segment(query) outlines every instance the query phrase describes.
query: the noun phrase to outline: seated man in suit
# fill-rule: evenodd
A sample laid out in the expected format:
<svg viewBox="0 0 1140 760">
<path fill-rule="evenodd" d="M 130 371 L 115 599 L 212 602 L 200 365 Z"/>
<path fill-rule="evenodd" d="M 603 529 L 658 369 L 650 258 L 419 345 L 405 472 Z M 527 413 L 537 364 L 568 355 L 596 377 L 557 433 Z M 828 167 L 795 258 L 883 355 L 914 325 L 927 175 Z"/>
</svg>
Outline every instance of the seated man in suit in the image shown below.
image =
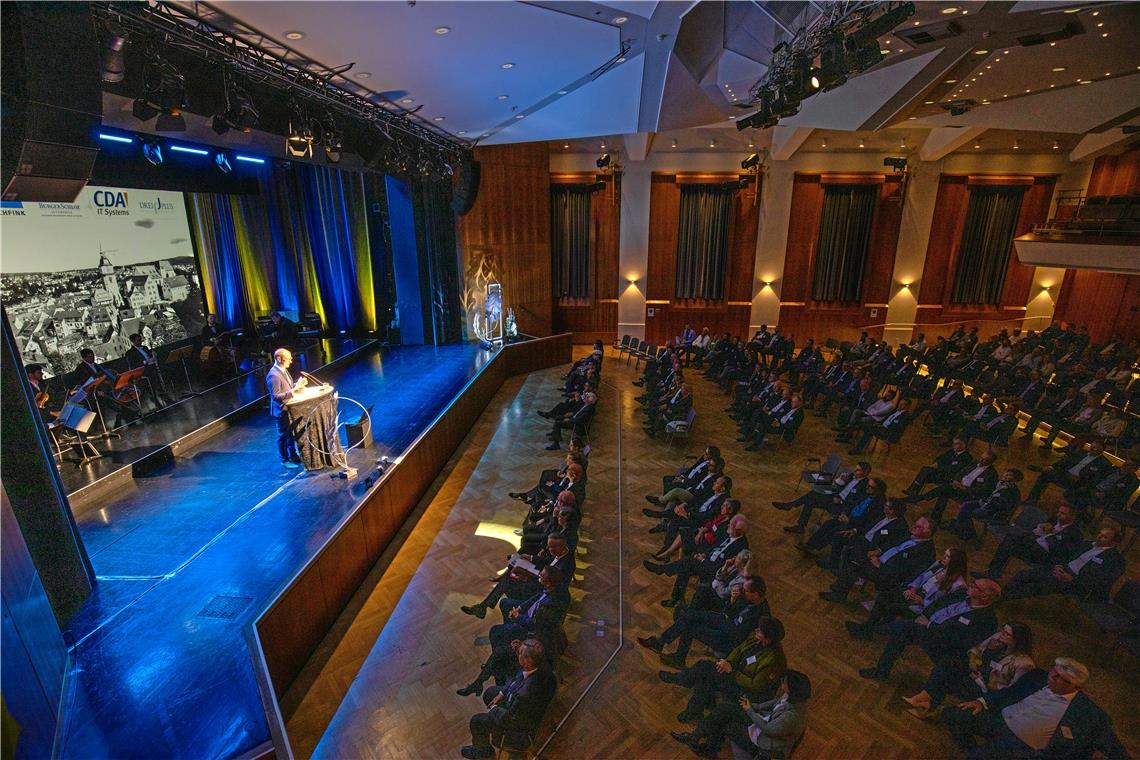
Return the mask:
<svg viewBox="0 0 1140 760">
<path fill-rule="evenodd" d="M 766 616 L 758 620 L 754 631 L 727 655 L 718 661 L 704 660 L 677 673 L 662 670 L 658 675 L 664 682 L 688 687 L 693 690 L 685 710 L 677 716 L 681 722 L 695 722 L 701 720 L 707 711 L 714 706 L 719 697 L 734 699 L 744 696 L 760 701 L 771 698 L 787 670 L 787 662 L 781 643 L 785 635 L 785 627 L 778 619 Z"/>
<path fill-rule="evenodd" d="M 1136 471 L 1140 464 L 1140 453 L 1124 454 L 1122 463 L 1096 482 L 1069 488 L 1065 493 L 1065 500 L 1081 511 L 1091 508 L 1102 508 L 1107 512 L 1124 510 L 1130 498 L 1140 484 Z"/>
<path fill-rule="evenodd" d="M 680 468 L 676 475 L 664 476 L 662 480 L 662 492 L 666 493 L 676 487 L 682 487 L 689 482 L 698 482 L 703 475 L 705 470 L 711 462 L 721 456 L 719 448 L 715 446 L 707 446 L 703 453 L 693 464 Z"/>
<path fill-rule="evenodd" d="M 889 390 L 883 392 L 871 403 L 864 409 L 853 409 L 846 423 L 839 426 L 840 430 L 836 438 L 837 442 L 850 442 L 854 436 L 856 431 L 863 429 L 866 425 L 881 423 L 897 408 L 897 392 Z"/>
<path fill-rule="evenodd" d="M 1056 428 L 1061 421 L 1077 413 L 1081 407 L 1082 401 L 1075 387 L 1068 387 L 1062 396 L 1056 397 L 1044 396 L 1031 412 L 1031 417 L 1022 433 L 1023 437 L 1031 437 L 1041 423 L 1049 424 L 1051 428 Z"/>
<path fill-rule="evenodd" d="M 680 504 L 674 508 L 673 513 L 663 518 L 661 523 L 650 530 L 650 532 L 664 532 L 664 546 L 669 547 L 682 534 L 691 537 L 696 530 L 715 516 L 728 501 L 732 490 L 732 479 L 723 475 L 715 479 L 711 492 L 702 491 L 699 497 L 691 503 Z"/>
<path fill-rule="evenodd" d="M 493 676 L 501 683 L 509 676 L 508 671 L 512 652 L 511 645 L 513 641 L 535 638 L 544 643 L 544 647 L 558 646 L 561 622 L 570 602 L 569 593 L 563 584 L 562 570 L 548 566 L 542 570 L 540 578 L 542 587 L 539 592 L 509 610 L 507 622 L 492 626 L 489 635 L 492 650 L 473 682 L 457 691 L 460 696 L 482 693 L 484 681 Z"/>
<path fill-rule="evenodd" d="M 940 485 L 924 493 L 908 498 L 911 503 L 933 499 L 937 500 L 934 508 L 931 513 L 931 520 L 935 528 L 939 527 L 945 509 L 950 498 L 962 501 L 981 498 L 991 493 L 998 480 L 997 470 L 993 466 L 996 456 L 992 451 L 986 450 L 972 467 L 964 468 L 948 483 Z"/>
<path fill-rule="evenodd" d="M 1054 441 L 1062 430 L 1074 436 L 1087 433 L 1102 415 L 1104 411 L 1099 398 L 1088 395 L 1083 398 L 1083 403 L 1078 411 L 1070 417 L 1060 419 L 1052 427 L 1048 435 L 1040 444 L 1042 448 L 1051 449 Z"/>
<path fill-rule="evenodd" d="M 1094 601 L 1107 601 L 1113 584 L 1123 575 L 1126 565 L 1125 559 L 1117 547 L 1120 535 L 1118 527 L 1112 526 L 1103 526 L 1091 544 L 1087 544 L 1066 562 L 1052 565 L 1040 565 L 1023 570 L 1014 576 L 1008 584 L 1008 598 L 1022 598 L 1063 593 Z"/>
<path fill-rule="evenodd" d="M 863 557 L 873 551 L 881 552 L 907 539 L 910 535 L 910 527 L 905 518 L 907 504 L 899 499 L 888 499 L 882 505 L 881 516 L 872 524 L 864 523 L 857 528 L 849 523 L 845 527 L 841 526 L 832 539 L 829 555 L 817 561 L 818 565 L 835 573 L 850 562 L 852 557 Z"/>
<path fill-rule="evenodd" d="M 582 396 L 582 404 L 576 411 L 561 419 L 555 421 L 550 436 L 552 442 L 546 450 L 556 450 L 560 449 L 562 430 L 569 429 L 576 433 L 581 433 L 586 429 L 596 410 L 597 396 L 592 392 L 584 392 Z"/>
<path fill-rule="evenodd" d="M 656 510 L 645 508 L 642 513 L 649 517 L 663 518 L 671 516 L 679 505 L 692 503 L 698 499 L 704 500 L 712 490 L 717 479 L 722 476 L 724 469 L 724 459 L 716 455 L 703 469 L 695 469 L 692 475 L 682 484 L 675 484 L 660 497 L 647 495 L 646 500 L 660 508 Z"/>
<path fill-rule="evenodd" d="M 746 579 L 739 597 L 732 601 L 722 610 L 682 610 L 677 616 L 675 622 L 658 637 L 654 636 L 638 638 L 639 644 L 660 654 L 662 662 L 672 667 L 682 668 L 694 639 L 702 642 L 718 651 L 730 651 L 743 642 L 755 628 L 759 619 L 770 614 L 769 606 L 766 599 L 766 585 L 761 577 L 753 576 Z M 678 645 L 674 653 L 664 654 L 663 649 L 677 639 Z"/>
<path fill-rule="evenodd" d="M 763 415 L 757 425 L 753 434 L 753 443 L 745 449 L 751 451 L 759 450 L 768 440 L 769 436 L 776 434 L 780 435 L 786 443 L 790 443 L 794 438 L 796 432 L 802 423 L 804 415 L 803 400 L 799 394 L 790 394 L 787 406 L 781 406 L 776 412 Z"/>
<path fill-rule="evenodd" d="M 912 619 L 920 615 L 929 615 L 949 602 L 943 601 L 945 597 L 955 597 L 951 601 L 959 601 L 967 597 L 967 553 L 960 547 L 945 548 L 940 558 L 915 578 L 903 585 L 879 590 L 866 620 L 862 624 L 846 620 L 845 625 L 849 634 L 854 638 L 870 641 L 878 628 L 899 618 Z"/>
<path fill-rule="evenodd" d="M 951 448 L 938 456 L 931 465 L 923 466 L 915 476 L 912 482 L 905 490 L 906 495 L 914 497 L 918 495 L 924 485 L 939 485 L 949 483 L 957 473 L 968 467 L 972 467 L 974 460 L 968 449 L 965 439 L 960 437 L 955 437 L 952 442 Z"/>
<path fill-rule="evenodd" d="M 502 576 L 494 580 L 495 584 L 485 598 L 475 605 L 461 606 L 461 612 L 483 619 L 489 608 L 499 605 L 505 621 L 510 610 L 523 604 L 527 597 L 539 591 L 541 580 L 525 570 L 511 566 Z M 560 582 L 565 588 L 572 581 L 576 563 L 565 537 L 559 533 L 553 533 L 548 536 L 545 550 L 530 558 L 531 563 L 540 571 L 545 568 L 558 569 Z"/>
<path fill-rule="evenodd" d="M 1047 487 L 1051 484 L 1056 484 L 1063 488 L 1085 488 L 1102 480 L 1112 469 L 1112 463 L 1104 456 L 1104 443 L 1099 440 L 1094 440 L 1089 443 L 1087 451 L 1076 449 L 1069 453 L 1061 460 L 1045 468 L 1027 497 L 1027 503 L 1036 504 Z"/>
<path fill-rule="evenodd" d="M 521 642 L 516 651 L 520 672 L 504 686 L 491 688 L 483 697 L 490 711 L 472 716 L 469 726 L 473 743 L 462 748 L 461 755 L 470 760 L 493 757 L 495 753 L 490 741 L 492 733 L 511 731 L 527 733 L 536 729 L 541 722 L 547 708 L 554 696 L 557 686 L 556 676 L 547 665 L 547 658 L 539 641 L 529 639 Z"/>
<path fill-rule="evenodd" d="M 645 429 L 651 438 L 660 433 L 665 432 L 666 427 L 669 422 L 686 420 L 692 407 L 692 397 L 689 383 L 681 382 L 677 390 L 667 401 L 648 411 L 648 418 Z"/>
<path fill-rule="evenodd" d="M 740 551 L 748 547 L 748 540 L 745 534 L 747 527 L 747 520 L 744 515 L 736 514 L 729 523 L 728 532 L 724 540 L 709 552 L 700 552 L 664 565 L 652 563 L 647 560 L 642 563 L 645 569 L 654 574 L 676 576 L 671 598 L 675 603 L 683 600 L 690 577 L 696 576 L 698 581 L 709 582 L 715 577 L 717 571 L 727 559 L 733 557 Z"/>
<path fill-rule="evenodd" d="M 886 681 L 894 664 L 909 645 L 916 645 L 923 649 L 932 660 L 965 658 L 968 650 L 996 632 L 998 623 L 992 607 L 1001 595 L 1001 587 L 990 579 L 977 579 L 968 587 L 966 600 L 954 601 L 955 595 L 945 595 L 913 621 L 895 621 L 889 625 L 889 639 L 876 665 L 859 671 L 863 678 Z"/>
<path fill-rule="evenodd" d="M 977 499 L 962 502 L 957 515 L 951 523 L 950 530 L 964 540 L 971 540 L 978 536 L 972 520 L 979 519 L 989 522 L 1003 522 L 1009 519 L 1020 502 L 1020 492 L 1017 485 L 1023 478 L 1023 472 L 1016 468 L 1008 468 L 1003 474 L 992 492 L 987 496 Z"/>
<path fill-rule="evenodd" d="M 991 445 L 1007 445 L 1009 438 L 1017 428 L 1019 420 L 1020 402 L 1015 399 L 1005 404 L 999 414 L 981 423 L 974 423 L 964 428 L 961 434 L 968 441 L 975 439 L 986 442 Z"/>
<path fill-rule="evenodd" d="M 152 398 L 153 407 L 156 411 L 164 405 L 170 405 L 174 402 L 167 389 L 166 380 L 158 364 L 158 354 L 148 346 L 144 345 L 141 334 L 135 333 L 129 336 L 131 346 L 124 357 L 131 368 L 144 367 L 143 377 L 148 381 L 148 391 Z"/>
<path fill-rule="evenodd" d="M 1082 692 L 1089 676 L 1087 667 L 1074 659 L 1058 657 L 1049 672 L 1039 669 L 1033 670 L 1005 688 L 943 711 L 941 717 L 958 747 L 971 758 L 1002 758 L 1043 757 L 1075 760 L 1092 757 L 1096 751 L 1111 760 L 1121 760 L 1130 756 L 1113 731 L 1111 721 L 1107 714 Z M 980 746 L 976 743 L 980 737 L 984 743 Z"/>
<path fill-rule="evenodd" d="M 806 542 L 798 544 L 798 548 L 812 555 L 830 545 L 842 534 L 846 534 L 850 537 L 863 532 L 878 521 L 882 515 L 886 486 L 880 478 L 872 477 L 868 479 L 867 488 L 862 499 L 847 506 L 835 517 L 825 521 L 813 532 Z"/>
<path fill-rule="evenodd" d="M 1002 538 L 985 572 L 977 575 L 999 580 L 1008 561 L 1013 558 L 1020 558 L 1028 564 L 1057 564 L 1068 561 L 1081 541 L 1080 526 L 1074 521 L 1074 512 L 1068 504 L 1062 504 L 1058 508 L 1053 521 L 1040 524 L 1031 532 L 1012 530 Z"/>
<path fill-rule="evenodd" d="M 845 602 L 848 591 L 854 586 L 857 579 L 861 577 L 874 583 L 878 589 L 890 588 L 907 581 L 915 576 L 934 561 L 935 550 L 932 539 L 932 527 L 929 518 L 921 517 L 915 521 L 909 538 L 881 551 L 873 548 L 864 558 L 859 558 L 855 564 L 841 567 L 838 577 L 829 591 L 819 593 L 820 598 L 837 603 Z"/>
<path fill-rule="evenodd" d="M 849 454 L 861 454 L 874 437 L 890 442 L 898 442 L 910 419 L 910 400 L 905 398 L 898 401 L 896 409 L 885 417 L 881 423 L 871 423 L 869 417 L 861 426 L 863 431 L 855 446 L 849 450 Z"/>
<path fill-rule="evenodd" d="M 771 502 L 774 507 L 781 510 L 790 510 L 796 507 L 801 507 L 801 512 L 796 525 L 785 527 L 786 532 L 802 534 L 808 523 L 813 509 L 825 509 L 834 514 L 838 514 L 846 505 L 856 503 L 861 500 L 867 486 L 867 480 L 872 468 L 868 462 L 861 461 L 851 470 L 838 474 L 831 486 L 824 488 L 816 487 L 794 500 L 787 502 Z"/>
</svg>

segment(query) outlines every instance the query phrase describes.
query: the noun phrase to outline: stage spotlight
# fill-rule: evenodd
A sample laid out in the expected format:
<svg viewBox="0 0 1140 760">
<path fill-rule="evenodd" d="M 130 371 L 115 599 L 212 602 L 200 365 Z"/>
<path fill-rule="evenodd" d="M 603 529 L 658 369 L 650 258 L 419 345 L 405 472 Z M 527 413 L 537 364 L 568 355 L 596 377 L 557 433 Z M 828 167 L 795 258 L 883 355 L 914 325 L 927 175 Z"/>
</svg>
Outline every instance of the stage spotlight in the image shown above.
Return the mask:
<svg viewBox="0 0 1140 760">
<path fill-rule="evenodd" d="M 259 114 L 246 89 L 237 81 L 232 73 L 225 71 L 224 76 L 224 83 L 226 103 L 225 111 L 214 116 L 211 121 L 212 129 L 219 135 L 224 134 L 232 128 L 249 134 L 259 121 Z"/>
<path fill-rule="evenodd" d="M 342 134 L 336 127 L 330 114 L 327 116 L 322 139 L 326 160 L 330 163 L 336 164 L 340 162 L 343 148 L 343 138 Z"/>
<path fill-rule="evenodd" d="M 604 153 L 596 159 L 596 167 L 600 169 L 610 166 L 611 162 L 611 155 L 608 153 Z"/>
<path fill-rule="evenodd" d="M 845 83 L 848 75 L 847 58 L 842 36 L 838 34 L 831 34 L 822 43 L 820 49 L 820 66 L 815 75 L 818 89 L 825 91 L 833 89 Z"/>
<path fill-rule="evenodd" d="M 108 36 L 104 39 L 101 54 L 101 80 L 110 83 L 118 83 L 124 79 L 126 68 L 124 49 L 127 39 L 127 34 L 116 27 L 111 27 L 108 31 Z"/>
<path fill-rule="evenodd" d="M 136 118 L 146 121 L 155 116 L 159 117 L 155 125 L 156 131 L 185 131 L 186 125 L 181 113 L 189 104 L 186 94 L 185 77 L 168 62 L 155 54 L 144 72 L 144 97 L 134 101 L 132 111 Z"/>
<path fill-rule="evenodd" d="M 294 104 L 292 108 L 292 114 L 289 121 L 288 135 L 286 139 L 286 151 L 289 156 L 297 158 L 312 157 L 314 136 L 311 122 L 308 117 L 298 105 Z"/>
<path fill-rule="evenodd" d="M 760 157 L 758 153 L 753 153 L 740 163 L 743 170 L 747 170 L 757 166 L 760 162 Z"/>
<path fill-rule="evenodd" d="M 220 152 L 215 155 L 214 163 L 223 174 L 229 174 L 232 170 L 232 166 L 226 154 Z"/>
<path fill-rule="evenodd" d="M 164 159 L 161 147 L 157 142 L 149 141 L 143 141 L 142 146 L 142 152 L 145 159 L 153 165 L 157 166 L 162 164 Z"/>
<path fill-rule="evenodd" d="M 798 53 L 792 57 L 786 80 L 781 83 L 781 94 L 788 103 L 797 103 L 813 94 L 818 88 L 819 82 L 818 77 L 813 76 L 811 60 L 806 54 Z"/>
</svg>

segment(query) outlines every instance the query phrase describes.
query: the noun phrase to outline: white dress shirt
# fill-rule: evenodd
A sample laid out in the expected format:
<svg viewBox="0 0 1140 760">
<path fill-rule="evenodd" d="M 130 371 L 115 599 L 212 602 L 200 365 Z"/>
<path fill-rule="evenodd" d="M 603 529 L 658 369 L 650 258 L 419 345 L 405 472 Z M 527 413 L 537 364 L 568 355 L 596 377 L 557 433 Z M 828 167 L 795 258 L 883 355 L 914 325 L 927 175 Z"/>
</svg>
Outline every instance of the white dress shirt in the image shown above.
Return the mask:
<svg viewBox="0 0 1140 760">
<path fill-rule="evenodd" d="M 1002 717 L 1010 731 L 1033 750 L 1041 751 L 1048 746 L 1060 722 L 1076 694 L 1060 695 L 1045 687 L 1016 703 L 1008 706 L 1002 710 Z"/>
<path fill-rule="evenodd" d="M 1093 546 L 1069 562 L 1067 566 L 1069 572 L 1075 576 L 1090 562 L 1104 562 L 1099 557 L 1107 548 L 1096 545 Z"/>
<path fill-rule="evenodd" d="M 974 469 L 963 478 L 961 482 L 964 487 L 970 487 L 976 480 L 982 476 L 987 467 L 986 465 L 978 464 Z"/>
</svg>

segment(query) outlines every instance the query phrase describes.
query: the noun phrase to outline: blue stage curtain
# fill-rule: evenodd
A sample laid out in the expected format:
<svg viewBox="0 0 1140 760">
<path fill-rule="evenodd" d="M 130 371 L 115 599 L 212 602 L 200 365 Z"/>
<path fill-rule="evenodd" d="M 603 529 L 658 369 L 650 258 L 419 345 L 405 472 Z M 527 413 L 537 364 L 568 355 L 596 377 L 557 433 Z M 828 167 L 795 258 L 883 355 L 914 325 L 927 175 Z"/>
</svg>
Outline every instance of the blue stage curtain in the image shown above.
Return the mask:
<svg viewBox="0 0 1140 760">
<path fill-rule="evenodd" d="M 208 305 L 229 324 L 247 323 L 260 314 L 276 309 L 319 313 L 326 328 L 333 330 L 376 330 L 376 309 L 363 179 L 361 174 L 328 167 L 289 163 L 287 167 L 269 166 L 259 177 L 260 194 L 255 196 L 227 196 L 187 193 L 194 237 L 202 268 Z"/>
</svg>

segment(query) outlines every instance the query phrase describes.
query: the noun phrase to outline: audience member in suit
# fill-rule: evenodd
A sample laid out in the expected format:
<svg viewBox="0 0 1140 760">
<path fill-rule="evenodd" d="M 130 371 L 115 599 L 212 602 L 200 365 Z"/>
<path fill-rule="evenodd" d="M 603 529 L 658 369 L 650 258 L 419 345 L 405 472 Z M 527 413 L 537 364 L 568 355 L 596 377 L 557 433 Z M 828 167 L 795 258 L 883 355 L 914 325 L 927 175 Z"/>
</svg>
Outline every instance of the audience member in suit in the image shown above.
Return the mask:
<svg viewBox="0 0 1140 760">
<path fill-rule="evenodd" d="M 1022 434 L 1026 437 L 1031 437 L 1041 423 L 1049 424 L 1051 428 L 1055 428 L 1061 421 L 1070 417 L 1079 411 L 1083 401 L 1074 387 L 1070 387 L 1065 390 L 1063 396 L 1056 398 L 1045 396 L 1031 412 L 1031 416 Z"/>
<path fill-rule="evenodd" d="M 510 677 L 509 669 L 513 653 L 512 642 L 533 638 L 541 641 L 548 654 L 555 654 L 559 648 L 562 617 L 569 606 L 569 593 L 563 585 L 562 571 L 558 568 L 549 566 L 542 570 L 540 577 L 541 591 L 511 608 L 507 616 L 509 621 L 491 627 L 489 637 L 492 651 L 472 683 L 458 690 L 458 695 L 481 694 L 485 680 L 494 676 L 500 684 Z"/>
<path fill-rule="evenodd" d="M 650 517 L 663 518 L 672 515 L 675 509 L 682 504 L 689 504 L 707 499 L 714 489 L 715 483 L 724 473 L 724 460 L 717 456 L 703 469 L 697 471 L 681 485 L 675 485 L 661 496 L 647 495 L 645 500 L 661 508 L 657 510 L 643 509 L 643 514 Z"/>
<path fill-rule="evenodd" d="M 962 501 L 982 498 L 991 493 L 999 478 L 996 470 L 993 466 L 996 456 L 993 452 L 988 450 L 979 457 L 977 462 L 960 470 L 951 482 L 937 486 L 924 493 L 908 498 L 912 503 L 936 499 L 936 504 L 931 513 L 932 524 L 936 528 L 940 526 L 943 513 L 950 498 Z"/>
<path fill-rule="evenodd" d="M 1133 453 L 1124 455 L 1122 464 L 1112 470 L 1097 482 L 1067 489 L 1065 493 L 1065 500 L 1083 512 L 1091 508 L 1102 508 L 1107 512 L 1124 510 L 1130 498 L 1140 484 L 1136 471 L 1140 464 L 1140 455 Z"/>
<path fill-rule="evenodd" d="M 1004 522 L 1010 518 L 1020 501 L 1020 492 L 1017 485 L 1023 478 L 1022 470 L 1014 468 L 1006 469 L 991 494 L 979 499 L 963 501 L 960 505 L 958 514 L 951 523 L 950 530 L 964 540 L 971 540 L 978 536 L 972 520 L 978 519 L 990 522 Z"/>
<path fill-rule="evenodd" d="M 679 469 L 676 475 L 662 477 L 662 493 L 666 493 L 676 487 L 681 487 L 690 482 L 699 482 L 699 477 L 703 477 L 704 471 L 712 461 L 721 457 L 719 448 L 715 446 L 708 446 L 700 457 L 691 465 Z"/>
<path fill-rule="evenodd" d="M 1058 760 L 1084 760 L 1098 752 L 1110 760 L 1123 760 L 1130 756 L 1114 733 L 1109 716 L 1082 692 L 1089 676 L 1087 667 L 1071 658 L 1058 657 L 1050 671 L 1033 670 L 1008 687 L 943 711 L 941 717 L 958 747 L 970 758 L 987 758 L 1043 757 Z"/>
<path fill-rule="evenodd" d="M 1081 542 L 1081 531 L 1075 520 L 1071 506 L 1063 504 L 1058 507 L 1054 521 L 1042 523 L 1031 532 L 1012 530 L 1002 538 L 983 576 L 999 580 L 1009 560 L 1016 557 L 1031 565 L 1040 564 L 1054 565 L 1067 562 Z"/>
<path fill-rule="evenodd" d="M 1102 480 L 1112 469 L 1112 463 L 1103 456 L 1104 446 L 1100 440 L 1094 440 L 1089 443 L 1087 451 L 1075 449 L 1058 462 L 1045 468 L 1027 497 L 1027 503 L 1036 504 L 1047 487 L 1052 483 L 1068 489 L 1085 488 Z"/>
<path fill-rule="evenodd" d="M 569 429 L 577 433 L 582 432 L 586 429 L 596 410 L 597 395 L 592 392 L 584 392 L 582 396 L 582 404 L 576 411 L 562 419 L 555 420 L 550 436 L 552 443 L 547 446 L 547 450 L 556 450 L 560 449 L 562 430 Z"/>
<path fill-rule="evenodd" d="M 522 569 L 510 566 L 502 576 L 495 580 L 495 584 L 485 598 L 475 605 L 461 606 L 461 611 L 481 619 L 485 617 L 487 610 L 499 604 L 505 620 L 511 609 L 522 604 L 524 599 L 538 591 L 540 583 L 538 578 Z M 539 570 L 549 567 L 558 569 L 562 586 L 567 587 L 573 578 L 576 563 L 565 536 L 559 533 L 548 534 L 545 550 L 530 558 L 531 563 Z"/>
<path fill-rule="evenodd" d="M 849 450 L 849 454 L 861 454 L 873 438 L 879 438 L 889 442 L 897 442 L 910 419 L 910 401 L 902 398 L 897 404 L 897 408 L 885 417 L 881 423 L 862 424 L 863 432 L 853 448 Z"/>
<path fill-rule="evenodd" d="M 1094 541 L 1080 549 L 1066 562 L 1052 565 L 1040 565 L 1026 569 L 1016 574 L 1007 584 L 1008 598 L 1022 598 L 1055 594 L 1070 594 L 1093 601 L 1107 601 L 1113 584 L 1123 575 L 1126 565 L 1125 559 L 1117 547 L 1119 540 L 1119 530 L 1114 526 L 1103 526 Z"/>
<path fill-rule="evenodd" d="M 700 757 L 716 758 L 724 739 L 730 740 L 734 748 L 738 748 L 748 756 L 766 760 L 789 757 L 805 731 L 807 716 L 807 701 L 811 695 L 811 686 L 808 677 L 799 671 L 787 670 L 773 699 L 754 703 L 746 696 L 740 696 L 737 702 L 723 702 L 715 706 L 708 718 L 700 721 L 692 733 L 670 732 L 674 739 L 688 746 Z"/>
<path fill-rule="evenodd" d="M 975 439 L 985 442 L 991 445 L 1005 445 L 1017 427 L 1019 421 L 1020 403 L 1015 399 L 1005 404 L 999 414 L 983 422 L 967 425 L 960 434 L 968 441 Z"/>
<path fill-rule="evenodd" d="M 832 540 L 828 557 L 818 560 L 817 565 L 836 573 L 854 557 L 862 557 L 873 551 L 881 552 L 907 539 L 910 535 L 910 527 L 905 518 L 907 506 L 905 502 L 895 499 L 888 499 L 883 503 L 882 514 L 874 523 L 856 528 L 849 525 L 838 531 Z"/>
<path fill-rule="evenodd" d="M 778 434 L 785 442 L 790 443 L 804 418 L 803 401 L 799 394 L 791 394 L 788 406 L 773 414 L 765 414 L 759 421 L 753 434 L 753 443 L 744 450 L 751 451 L 756 451 L 766 442 L 771 435 Z"/>
<path fill-rule="evenodd" d="M 846 505 L 856 503 L 862 499 L 867 486 L 867 479 L 872 469 L 868 462 L 859 462 L 853 470 L 840 473 L 829 488 L 814 488 L 796 499 L 788 502 L 772 502 L 773 507 L 786 511 L 800 506 L 801 511 L 796 525 L 786 527 L 784 531 L 794 533 L 803 533 L 814 509 L 825 509 L 834 514 L 838 514 Z"/>
<path fill-rule="evenodd" d="M 773 617 L 763 617 L 757 622 L 755 630 L 727 655 L 718 661 L 703 660 L 676 673 L 661 671 L 658 676 L 665 682 L 692 688 L 692 692 L 685 710 L 677 716 L 681 722 L 699 722 L 721 697 L 734 700 L 744 695 L 757 700 L 771 699 L 787 669 L 787 661 L 781 645 L 785 632 L 783 624 Z"/>
<path fill-rule="evenodd" d="M 665 532 L 663 548 L 671 546 L 676 539 L 681 538 L 683 546 L 691 553 L 696 550 L 691 540 L 697 529 L 710 520 L 715 518 L 730 499 L 733 481 L 728 476 L 722 475 L 715 480 L 711 492 L 703 491 L 690 503 L 678 504 L 669 515 L 664 517 L 659 525 L 652 528 L 649 532 Z M 647 509 L 642 512 L 649 513 L 653 511 Z"/>
<path fill-rule="evenodd" d="M 906 585 L 880 589 L 867 619 L 862 624 L 849 621 L 845 623 L 847 630 L 856 639 L 871 640 L 876 629 L 899 618 L 912 619 L 937 604 L 947 597 L 955 597 L 949 601 L 959 601 L 966 597 L 967 580 L 967 553 L 960 547 L 947 547 L 941 557 Z"/>
<path fill-rule="evenodd" d="M 270 401 L 270 415 L 276 420 L 277 440 L 277 449 L 282 463 L 286 468 L 295 469 L 300 467 L 300 460 L 297 450 L 290 417 L 284 405 L 292 397 L 294 393 L 307 385 L 307 380 L 303 376 L 294 383 L 288 370 L 294 358 L 288 349 L 279 348 L 273 352 L 274 364 L 265 377 Z"/>
<path fill-rule="evenodd" d="M 1052 426 L 1049 433 L 1040 445 L 1046 449 L 1051 449 L 1054 441 L 1062 430 L 1075 435 L 1087 433 L 1103 414 L 1100 400 L 1092 395 L 1083 396 L 1083 402 L 1079 410 L 1071 416 L 1059 419 Z"/>
<path fill-rule="evenodd" d="M 155 410 L 174 403 L 173 399 L 168 392 L 165 379 L 158 365 L 158 357 L 156 352 L 148 346 L 144 345 L 141 334 L 135 333 L 129 336 L 131 346 L 124 357 L 131 368 L 143 367 L 143 376 L 148 382 L 148 390 Z"/>
<path fill-rule="evenodd" d="M 712 548 L 722 540 L 732 517 L 741 511 L 741 502 L 735 498 L 714 499 L 712 504 L 717 505 L 715 513 L 711 509 L 699 515 L 705 521 L 699 525 L 679 517 L 675 520 L 667 518 L 666 542 L 659 551 L 652 555 L 655 561 L 664 561 L 680 550 L 686 555 Z M 728 489 L 731 479 L 726 477 L 721 479 L 725 482 L 723 488 Z"/>
<path fill-rule="evenodd" d="M 973 465 L 974 460 L 964 439 L 960 437 L 955 437 L 952 442 L 951 448 L 938 456 L 931 465 L 923 466 L 915 476 L 912 482 L 905 490 L 907 496 L 918 496 L 923 486 L 947 484 L 953 480 L 956 474 Z"/>
<path fill-rule="evenodd" d="M 557 689 L 557 678 L 546 664 L 547 658 L 539 641 L 529 639 L 518 644 L 517 655 L 520 672 L 504 686 L 491 688 L 482 696 L 489 712 L 473 715 L 469 722 L 472 744 L 462 748 L 461 755 L 470 760 L 493 757 L 495 753 L 490 741 L 491 733 L 508 731 L 531 732 L 538 727 Z"/>
<path fill-rule="evenodd" d="M 769 615 L 770 611 L 766 598 L 766 585 L 760 576 L 745 579 L 740 595 L 721 610 L 702 610 L 684 609 L 679 612 L 674 623 L 658 637 L 652 636 L 638 639 L 638 643 L 660 654 L 662 662 L 671 667 L 683 668 L 688 653 L 694 640 L 701 641 L 717 651 L 730 651 L 742 642 L 756 626 L 758 620 Z M 678 649 L 669 654 L 663 652 L 664 648 L 676 640 Z"/>
<path fill-rule="evenodd" d="M 885 485 L 880 478 L 870 476 L 862 499 L 844 507 L 838 515 L 822 523 L 805 542 L 798 546 L 803 550 L 812 554 L 829 546 L 843 533 L 854 535 L 861 533 L 880 520 L 885 500 Z"/>
<path fill-rule="evenodd" d="M 911 536 L 905 540 L 884 550 L 872 550 L 855 564 L 841 567 L 839 576 L 828 592 L 820 592 L 819 596 L 825 600 L 840 603 L 845 602 L 847 593 L 859 577 L 875 583 L 877 589 L 888 588 L 900 584 L 916 576 L 934 561 L 935 551 L 932 539 L 932 527 L 929 518 L 919 517 L 911 528 Z"/>
<path fill-rule="evenodd" d="M 966 661 L 946 659 L 936 662 L 922 690 L 913 696 L 903 698 L 912 708 L 909 713 L 920 718 L 928 717 L 931 710 L 939 707 L 948 693 L 963 699 L 975 699 L 1006 688 L 1037 667 L 1033 658 L 1033 636 L 1030 626 L 1019 622 L 1007 622 L 993 635 L 970 650 Z"/>
<path fill-rule="evenodd" d="M 682 601 L 690 578 L 695 577 L 701 582 L 710 582 L 725 560 L 735 556 L 740 551 L 749 547 L 746 535 L 747 521 L 744 515 L 737 514 L 730 522 L 728 532 L 723 541 L 710 551 L 697 553 L 663 565 L 644 561 L 643 566 L 652 574 L 675 576 L 674 586 L 670 597 L 674 603 Z"/>
<path fill-rule="evenodd" d="M 894 664 L 908 646 L 914 645 L 923 649 L 932 660 L 964 658 L 968 650 L 996 632 L 997 622 L 992 605 L 1001 597 L 1001 588 L 996 582 L 983 578 L 976 580 L 967 588 L 967 599 L 956 601 L 954 595 L 946 595 L 942 597 L 913 621 L 895 621 L 888 626 L 888 641 L 876 665 L 859 670 L 861 677 L 886 681 Z"/>
</svg>

